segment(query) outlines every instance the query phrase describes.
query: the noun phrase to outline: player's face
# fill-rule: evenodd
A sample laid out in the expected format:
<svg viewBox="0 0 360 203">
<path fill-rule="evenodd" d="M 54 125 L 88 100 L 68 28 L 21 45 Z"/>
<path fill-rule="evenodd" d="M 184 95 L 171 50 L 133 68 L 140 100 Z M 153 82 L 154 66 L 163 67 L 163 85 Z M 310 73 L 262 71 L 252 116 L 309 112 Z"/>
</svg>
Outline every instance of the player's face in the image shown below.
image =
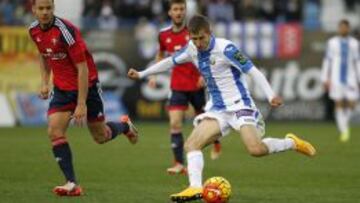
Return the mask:
<svg viewBox="0 0 360 203">
<path fill-rule="evenodd" d="M 348 25 L 343 23 L 341 23 L 340 25 L 339 23 L 338 32 L 341 36 L 346 36 L 350 33 L 350 29 Z"/>
<path fill-rule="evenodd" d="M 54 14 L 54 4 L 52 0 L 36 0 L 35 3 L 32 8 L 34 14 L 37 19 L 41 25 L 45 25 L 50 23 L 52 21 Z"/>
<path fill-rule="evenodd" d="M 172 4 L 170 9 L 168 13 L 172 21 L 175 25 L 179 25 L 183 24 L 185 19 L 186 13 L 186 5 L 182 3 L 176 3 Z"/>
<path fill-rule="evenodd" d="M 208 48 L 211 36 L 210 32 L 204 29 L 202 29 L 197 33 L 190 33 L 190 35 L 191 39 L 199 51 L 204 51 Z"/>
</svg>

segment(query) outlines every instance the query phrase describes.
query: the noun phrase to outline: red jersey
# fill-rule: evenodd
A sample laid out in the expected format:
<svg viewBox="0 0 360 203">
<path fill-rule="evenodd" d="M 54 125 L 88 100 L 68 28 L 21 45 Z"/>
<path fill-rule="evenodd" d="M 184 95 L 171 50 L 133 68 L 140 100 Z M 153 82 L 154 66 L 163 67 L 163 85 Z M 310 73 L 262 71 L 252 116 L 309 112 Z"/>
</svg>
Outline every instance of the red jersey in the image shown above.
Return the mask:
<svg viewBox="0 0 360 203">
<path fill-rule="evenodd" d="M 200 75 L 196 67 L 191 63 L 186 63 L 177 65 L 173 68 L 171 76 L 171 89 L 181 91 L 195 91 L 199 89 L 197 85 Z M 178 51 L 185 46 L 186 46 L 189 40 L 189 32 L 185 26 L 181 31 L 177 32 L 173 32 L 171 25 L 170 27 L 164 29 L 160 31 L 159 36 L 159 51 L 166 52 L 171 55 Z"/>
<path fill-rule="evenodd" d="M 76 64 L 86 61 L 89 72 L 89 87 L 98 80 L 98 75 L 94 61 L 84 41 L 81 36 L 79 29 L 68 21 L 54 16 L 54 20 L 49 28 L 45 30 L 41 29 L 38 21 L 33 22 L 29 28 L 30 36 L 35 43 L 40 53 L 44 58 L 46 63 L 53 73 L 53 82 L 56 87 L 62 90 L 78 90 L 78 76 Z"/>
</svg>

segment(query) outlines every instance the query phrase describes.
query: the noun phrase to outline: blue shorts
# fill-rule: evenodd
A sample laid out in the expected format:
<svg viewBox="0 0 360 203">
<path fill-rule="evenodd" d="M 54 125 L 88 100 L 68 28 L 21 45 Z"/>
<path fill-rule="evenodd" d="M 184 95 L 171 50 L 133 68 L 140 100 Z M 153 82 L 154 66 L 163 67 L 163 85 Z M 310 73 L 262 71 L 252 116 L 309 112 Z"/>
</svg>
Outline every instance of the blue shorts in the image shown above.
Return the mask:
<svg viewBox="0 0 360 203">
<path fill-rule="evenodd" d="M 167 109 L 171 111 L 172 110 L 187 110 L 189 102 L 193 107 L 194 109 L 197 114 L 201 113 L 204 111 L 203 109 L 205 105 L 206 101 L 204 89 L 201 89 L 197 91 L 183 91 L 171 90 L 171 93 L 168 101 L 168 105 Z"/>
<path fill-rule="evenodd" d="M 58 88 L 54 86 L 52 98 L 50 102 L 48 112 L 48 116 L 56 112 L 62 112 L 69 111 L 74 112 L 77 104 L 78 91 L 65 91 Z M 103 121 L 105 120 L 104 112 L 103 103 L 101 96 L 101 90 L 99 82 L 98 82 L 89 87 L 87 101 L 86 99 L 87 111 L 87 118 L 88 122 L 92 122 Z"/>
</svg>

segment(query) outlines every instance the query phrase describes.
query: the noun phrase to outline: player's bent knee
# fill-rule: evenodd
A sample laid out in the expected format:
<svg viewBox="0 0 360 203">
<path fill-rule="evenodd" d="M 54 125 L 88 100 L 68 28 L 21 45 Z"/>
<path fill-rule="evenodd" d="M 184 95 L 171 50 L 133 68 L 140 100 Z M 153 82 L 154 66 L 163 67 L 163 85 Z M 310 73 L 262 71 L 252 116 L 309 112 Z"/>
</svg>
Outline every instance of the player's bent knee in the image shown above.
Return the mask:
<svg viewBox="0 0 360 203">
<path fill-rule="evenodd" d="M 263 156 L 267 154 L 267 150 L 264 146 L 258 145 L 257 145 L 255 146 L 247 147 L 247 150 L 251 156 L 255 157 L 259 157 Z"/>
<path fill-rule="evenodd" d="M 47 130 L 48 136 L 49 136 L 51 140 L 56 139 L 60 137 L 64 137 L 65 136 L 61 130 L 57 128 L 49 126 Z"/>
<path fill-rule="evenodd" d="M 170 122 L 170 125 L 171 131 L 181 131 L 182 127 L 182 126 L 181 122 Z"/>
<path fill-rule="evenodd" d="M 202 148 L 200 144 L 193 141 L 189 139 L 185 142 L 184 146 L 184 150 L 187 152 L 198 150 L 202 150 L 200 149 Z"/>
<path fill-rule="evenodd" d="M 103 144 L 107 142 L 108 140 L 104 135 L 103 137 L 100 133 L 100 135 L 97 135 L 93 136 L 94 141 L 98 144 Z"/>
</svg>

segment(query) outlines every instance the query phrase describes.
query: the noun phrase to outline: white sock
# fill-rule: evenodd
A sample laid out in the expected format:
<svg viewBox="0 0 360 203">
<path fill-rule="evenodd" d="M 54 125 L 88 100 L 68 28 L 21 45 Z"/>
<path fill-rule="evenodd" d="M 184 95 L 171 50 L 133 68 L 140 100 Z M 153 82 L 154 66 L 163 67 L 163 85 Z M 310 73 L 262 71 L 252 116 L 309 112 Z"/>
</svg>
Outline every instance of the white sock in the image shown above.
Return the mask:
<svg viewBox="0 0 360 203">
<path fill-rule="evenodd" d="M 338 129 L 341 132 L 339 133 L 343 133 L 347 131 L 348 127 L 348 123 L 347 119 L 348 120 L 344 109 L 342 108 L 336 108 L 335 113 L 336 121 Z"/>
<path fill-rule="evenodd" d="M 274 138 L 265 138 L 261 141 L 267 146 L 269 154 L 285 151 L 296 148 L 295 147 L 295 144 L 293 140 L 294 139 L 286 138 L 282 139 Z"/>
<path fill-rule="evenodd" d="M 188 153 L 187 154 L 188 174 L 190 185 L 191 187 L 195 187 L 199 188 L 202 187 L 202 173 L 204 165 L 203 153 L 202 152 L 198 150 L 199 151 L 192 151 Z"/>
</svg>

